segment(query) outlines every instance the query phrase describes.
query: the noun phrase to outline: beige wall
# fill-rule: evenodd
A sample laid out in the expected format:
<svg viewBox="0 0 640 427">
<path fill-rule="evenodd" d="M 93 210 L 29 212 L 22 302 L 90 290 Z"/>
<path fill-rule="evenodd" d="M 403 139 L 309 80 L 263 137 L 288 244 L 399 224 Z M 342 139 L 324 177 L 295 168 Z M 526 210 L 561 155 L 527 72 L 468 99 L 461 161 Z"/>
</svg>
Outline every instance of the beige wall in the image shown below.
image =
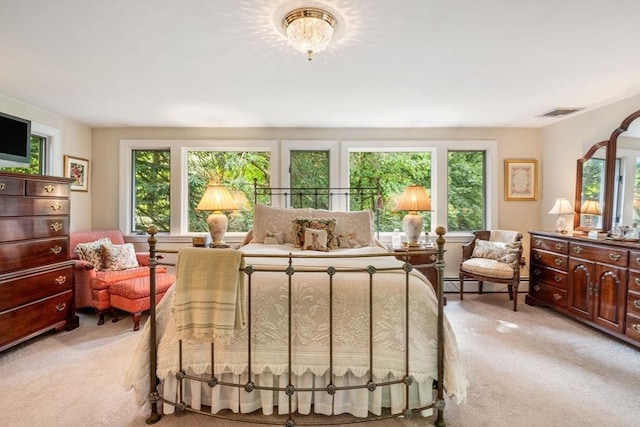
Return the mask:
<svg viewBox="0 0 640 427">
<path fill-rule="evenodd" d="M 610 105 L 586 112 L 566 119 L 542 129 L 542 176 L 543 188 L 540 209 L 541 222 L 539 226 L 541 230 L 554 230 L 557 216 L 547 214 L 557 197 L 567 197 L 573 205 L 575 196 L 575 184 L 577 159 L 582 157 L 594 143 L 604 140 L 608 140 L 612 132 L 619 127 L 623 119 L 633 112 L 640 109 L 640 94 Z M 573 226 L 573 219 L 567 218 L 571 230 Z"/>
<path fill-rule="evenodd" d="M 85 125 L 72 120 L 13 99 L 0 94 L 0 111 L 16 116 L 28 119 L 39 124 L 56 129 L 60 132 L 61 140 L 61 155 L 53 161 L 58 162 L 57 169 L 63 171 L 63 155 L 70 155 L 86 159 L 91 159 L 91 128 Z M 93 163 L 90 163 L 89 192 L 71 192 L 71 231 L 91 229 L 91 196 L 93 192 L 94 184 L 92 169 Z"/>
</svg>

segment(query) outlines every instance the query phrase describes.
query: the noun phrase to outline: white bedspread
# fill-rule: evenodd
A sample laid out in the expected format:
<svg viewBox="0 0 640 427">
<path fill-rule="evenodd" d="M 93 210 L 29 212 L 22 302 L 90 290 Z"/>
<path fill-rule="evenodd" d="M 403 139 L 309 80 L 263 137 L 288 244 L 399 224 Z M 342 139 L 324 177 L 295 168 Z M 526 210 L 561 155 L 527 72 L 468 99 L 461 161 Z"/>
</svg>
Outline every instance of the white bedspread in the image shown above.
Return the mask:
<svg viewBox="0 0 640 427">
<path fill-rule="evenodd" d="M 288 320 L 288 277 L 283 271 L 289 260 L 256 256 L 268 253 L 325 254 L 332 258 L 302 258 L 293 260 L 292 311 L 292 372 L 300 382 L 308 374 L 317 382 L 327 374 L 329 363 L 329 281 L 327 272 L 303 272 L 307 269 L 332 266 L 340 271 L 334 275 L 333 315 L 334 375 L 341 378 L 359 378 L 369 373 L 369 274 L 365 272 L 343 272 L 339 270 L 374 265 L 378 270 L 403 264 L 393 257 L 333 258 L 337 254 L 379 254 L 387 251 L 371 246 L 358 249 L 337 250 L 326 253 L 299 250 L 289 245 L 266 245 L 253 243 L 242 247 L 246 266 L 267 267 L 275 271 L 253 273 L 251 280 L 251 299 L 252 373 L 276 378 L 287 372 L 288 360 L 287 348 Z M 405 272 L 378 271 L 373 277 L 373 364 L 373 375 L 378 379 L 401 378 L 405 375 Z M 437 301 L 432 287 L 424 276 L 415 270 L 410 273 L 410 331 L 409 335 L 410 373 L 427 390 L 437 373 L 436 334 Z M 171 287 L 157 308 L 158 352 L 157 376 L 163 381 L 171 379 L 179 369 L 178 338 L 171 309 L 175 292 Z M 214 372 L 218 375 L 247 376 L 247 330 L 234 333 L 230 346 L 215 346 Z M 445 390 L 456 403 L 466 398 L 467 380 L 458 354 L 456 339 L 445 317 Z M 149 392 L 149 323 L 147 321 L 126 376 L 126 386 L 135 390 L 138 401 L 143 404 Z M 183 367 L 193 374 L 211 373 L 210 343 L 190 341 L 183 343 Z M 255 410 L 255 404 L 244 408 L 240 401 L 240 411 Z"/>
</svg>

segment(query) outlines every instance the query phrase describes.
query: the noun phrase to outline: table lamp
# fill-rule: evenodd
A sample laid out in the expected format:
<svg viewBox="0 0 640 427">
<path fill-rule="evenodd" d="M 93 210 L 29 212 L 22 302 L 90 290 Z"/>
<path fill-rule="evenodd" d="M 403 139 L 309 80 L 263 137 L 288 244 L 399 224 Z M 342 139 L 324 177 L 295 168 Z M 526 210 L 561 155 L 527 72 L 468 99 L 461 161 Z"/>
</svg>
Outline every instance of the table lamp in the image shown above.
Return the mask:
<svg viewBox="0 0 640 427">
<path fill-rule="evenodd" d="M 593 215 L 602 215 L 600 208 L 598 200 L 586 199 L 582 205 L 580 211 L 581 214 L 585 215 L 585 226 L 589 228 L 593 228 L 595 224 L 594 225 Z"/>
<path fill-rule="evenodd" d="M 559 215 L 556 224 L 556 231 L 563 234 L 567 234 L 567 222 L 563 215 L 571 214 L 575 213 L 568 199 L 564 198 L 557 198 L 553 207 L 548 213 Z"/>
<path fill-rule="evenodd" d="M 431 210 L 431 202 L 424 187 L 414 184 L 405 188 L 394 209 L 396 211 L 409 211 L 403 219 L 403 227 L 407 240 L 408 246 L 413 247 L 419 246 L 418 241 L 423 225 L 423 220 L 422 216 L 418 214 L 418 211 L 427 211 Z"/>
<path fill-rule="evenodd" d="M 226 247 L 224 239 L 228 223 L 228 217 L 221 211 L 228 211 L 237 210 L 238 207 L 227 188 L 224 185 L 215 183 L 210 181 L 207 185 L 205 192 L 196 208 L 197 211 L 214 211 L 208 216 L 207 221 L 212 240 L 211 247 Z"/>
</svg>

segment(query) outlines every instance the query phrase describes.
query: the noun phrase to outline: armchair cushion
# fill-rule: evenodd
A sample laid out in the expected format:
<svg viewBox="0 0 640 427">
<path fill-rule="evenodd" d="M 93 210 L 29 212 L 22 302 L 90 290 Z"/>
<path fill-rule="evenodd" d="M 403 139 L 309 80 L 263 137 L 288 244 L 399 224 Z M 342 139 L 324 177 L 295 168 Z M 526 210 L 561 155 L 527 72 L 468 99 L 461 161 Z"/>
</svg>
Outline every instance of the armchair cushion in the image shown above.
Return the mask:
<svg viewBox="0 0 640 427">
<path fill-rule="evenodd" d="M 482 258 L 472 258 L 461 264 L 461 270 L 464 272 L 485 277 L 488 279 L 492 278 L 497 279 L 512 279 L 514 276 L 514 269 L 508 264 L 497 260 Z"/>
</svg>

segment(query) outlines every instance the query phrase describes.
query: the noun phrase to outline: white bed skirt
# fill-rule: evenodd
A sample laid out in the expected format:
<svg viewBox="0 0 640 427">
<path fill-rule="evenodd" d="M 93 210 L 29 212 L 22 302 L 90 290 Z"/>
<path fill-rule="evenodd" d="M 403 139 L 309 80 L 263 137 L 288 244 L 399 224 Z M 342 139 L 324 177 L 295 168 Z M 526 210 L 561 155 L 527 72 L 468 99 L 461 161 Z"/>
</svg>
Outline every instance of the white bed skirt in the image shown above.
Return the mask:
<svg viewBox="0 0 640 427">
<path fill-rule="evenodd" d="M 383 408 L 389 408 L 392 414 L 401 414 L 405 408 L 405 384 L 395 384 L 386 386 L 379 386 L 372 392 L 366 388 L 346 390 L 339 390 L 332 396 L 325 391 L 297 391 L 293 394 L 291 411 L 306 415 L 312 413 L 326 415 L 350 414 L 356 417 L 366 417 L 370 414 L 381 415 Z M 242 387 L 234 387 L 217 385 L 212 388 L 206 384 L 210 374 L 204 374 L 205 382 L 189 379 L 184 379 L 182 402 L 195 410 L 202 411 L 204 406 L 210 407 L 212 414 L 227 409 L 235 413 L 249 413 L 259 410 L 265 415 L 272 415 L 276 410 L 278 414 L 289 414 L 289 397 L 284 391 L 262 390 L 257 389 L 249 393 Z M 423 407 L 433 402 L 433 380 L 419 382 L 415 381 L 409 388 L 409 408 Z M 310 372 L 301 375 L 293 375 L 292 382 L 295 388 L 327 387 L 329 375 L 315 375 Z M 256 387 L 287 387 L 288 375 L 274 375 L 269 372 L 254 375 L 254 383 Z M 172 375 L 163 380 L 163 398 L 179 404 L 178 380 Z M 334 383 L 336 387 L 367 384 L 368 376 L 360 377 L 348 373 L 335 379 Z M 218 376 L 218 381 L 246 385 L 247 373 L 239 375 L 229 373 Z M 175 412 L 175 406 L 165 403 L 163 407 L 163 414 L 171 414 Z M 398 379 L 390 376 L 381 380 L 374 377 L 376 383 L 391 381 Z M 423 416 L 432 416 L 432 409 L 428 409 L 421 412 Z M 197 376 L 188 371 L 186 375 Z"/>
</svg>

